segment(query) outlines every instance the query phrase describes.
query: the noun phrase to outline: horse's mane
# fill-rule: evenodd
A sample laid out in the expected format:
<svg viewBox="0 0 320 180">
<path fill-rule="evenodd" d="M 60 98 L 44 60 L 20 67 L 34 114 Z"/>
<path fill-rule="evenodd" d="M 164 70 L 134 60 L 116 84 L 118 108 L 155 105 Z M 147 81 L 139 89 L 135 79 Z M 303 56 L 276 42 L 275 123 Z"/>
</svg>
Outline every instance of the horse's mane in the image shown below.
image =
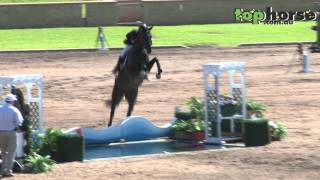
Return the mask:
<svg viewBox="0 0 320 180">
<path fill-rule="evenodd" d="M 16 86 L 12 86 L 11 93 L 15 95 L 16 95 L 17 99 L 17 103 L 18 102 L 16 105 L 17 107 L 20 111 L 23 116 L 24 117 L 28 115 L 29 115 L 29 110 L 27 106 L 24 101 L 24 97 L 23 93 L 20 89 L 15 87 Z"/>
</svg>

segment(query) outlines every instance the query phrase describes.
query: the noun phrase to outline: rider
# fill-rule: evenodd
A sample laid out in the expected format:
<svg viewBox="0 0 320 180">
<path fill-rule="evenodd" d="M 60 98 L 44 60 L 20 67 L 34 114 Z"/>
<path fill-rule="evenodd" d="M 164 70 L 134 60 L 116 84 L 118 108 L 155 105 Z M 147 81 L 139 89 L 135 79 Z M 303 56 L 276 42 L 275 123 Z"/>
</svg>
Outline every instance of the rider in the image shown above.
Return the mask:
<svg viewBox="0 0 320 180">
<path fill-rule="evenodd" d="M 118 74 L 122 69 L 125 63 L 126 63 L 126 59 L 128 51 L 132 48 L 135 40 L 138 34 L 138 32 L 137 30 L 133 30 L 126 34 L 126 39 L 124 41 L 125 47 L 122 51 L 119 57 L 117 64 L 113 70 L 113 74 L 118 75 Z"/>
</svg>

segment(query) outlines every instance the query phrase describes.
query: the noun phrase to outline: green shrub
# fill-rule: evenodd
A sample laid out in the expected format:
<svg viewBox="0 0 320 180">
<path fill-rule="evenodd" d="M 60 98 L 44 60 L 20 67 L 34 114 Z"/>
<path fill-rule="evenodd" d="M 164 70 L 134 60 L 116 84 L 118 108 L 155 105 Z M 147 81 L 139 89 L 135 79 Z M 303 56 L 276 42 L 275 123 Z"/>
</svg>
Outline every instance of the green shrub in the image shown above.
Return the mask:
<svg viewBox="0 0 320 180">
<path fill-rule="evenodd" d="M 83 137 L 79 137 L 75 135 L 71 135 L 66 134 L 62 135 L 59 135 L 57 138 L 57 151 L 58 161 L 61 162 L 80 161 L 82 161 L 84 157 L 84 141 Z"/>
<path fill-rule="evenodd" d="M 34 140 L 33 142 L 33 137 L 31 124 L 30 117 L 27 116 L 25 120 L 23 121 L 22 130 L 25 132 L 24 137 L 26 141 L 26 145 L 24 147 L 24 151 L 26 155 L 30 155 L 34 152 L 36 151 L 36 146 Z"/>
<path fill-rule="evenodd" d="M 282 123 L 269 121 L 269 125 L 270 135 L 273 141 L 274 140 L 281 140 L 287 137 L 288 136 L 288 132 L 287 129 Z"/>
<path fill-rule="evenodd" d="M 175 122 L 172 126 L 173 130 L 176 131 L 193 132 L 203 132 L 204 130 L 204 122 L 199 120 L 193 119 L 185 120 L 179 119 L 175 121 Z"/>
<path fill-rule="evenodd" d="M 36 153 L 32 153 L 32 154 L 27 156 L 25 159 L 25 172 L 30 173 L 39 173 L 46 172 L 50 171 L 52 167 L 56 162 L 51 159 L 50 160 L 50 156 L 42 156 Z"/>
<path fill-rule="evenodd" d="M 264 103 L 252 100 L 248 100 L 247 103 L 247 113 L 249 117 L 248 117 L 249 119 L 251 115 L 255 114 L 256 117 L 262 118 L 264 116 L 264 112 L 267 110 L 267 106 Z"/>
<path fill-rule="evenodd" d="M 244 125 L 244 141 L 246 146 L 258 146 L 265 145 L 269 143 L 270 143 L 270 138 L 269 131 L 268 120 L 267 120 L 261 119 L 263 120 L 247 120 L 243 121 Z"/>
<path fill-rule="evenodd" d="M 199 99 L 200 98 L 195 97 L 191 97 L 191 98 L 186 104 L 189 108 L 190 111 L 193 116 L 195 116 L 194 118 L 201 120 L 205 119 L 204 118 L 204 102 Z"/>
<path fill-rule="evenodd" d="M 58 136 L 63 134 L 62 130 L 58 129 L 51 128 L 47 128 L 45 134 L 43 134 L 39 135 L 40 141 L 39 154 L 44 155 L 51 155 L 52 151 L 56 151 L 57 147 L 57 138 Z"/>
<path fill-rule="evenodd" d="M 195 97 L 191 97 L 191 99 L 185 104 L 189 107 L 189 112 L 185 112 L 177 111 L 175 112 L 175 116 L 177 119 L 173 125 L 172 126 L 173 130 L 175 131 L 194 132 L 203 132 L 204 130 L 204 104 L 199 98 Z"/>
<path fill-rule="evenodd" d="M 172 126 L 173 130 L 176 131 L 189 131 L 187 130 L 191 129 L 191 121 L 189 120 L 185 120 L 179 119 L 177 120 L 176 120 Z"/>
<path fill-rule="evenodd" d="M 264 112 L 267 110 L 267 106 L 263 103 L 258 101 L 252 100 L 247 100 L 246 105 L 247 110 L 247 114 L 248 118 L 252 118 L 251 117 L 254 113 L 256 117 L 261 118 L 264 116 Z M 239 102 L 236 106 L 236 109 L 237 113 L 241 113 L 242 109 L 242 107 L 240 103 Z"/>
<path fill-rule="evenodd" d="M 265 112 L 267 108 L 267 107 L 264 103 L 257 101 L 252 100 L 248 100 L 247 103 L 247 110 L 249 111 L 254 110 L 252 111 Z"/>
</svg>

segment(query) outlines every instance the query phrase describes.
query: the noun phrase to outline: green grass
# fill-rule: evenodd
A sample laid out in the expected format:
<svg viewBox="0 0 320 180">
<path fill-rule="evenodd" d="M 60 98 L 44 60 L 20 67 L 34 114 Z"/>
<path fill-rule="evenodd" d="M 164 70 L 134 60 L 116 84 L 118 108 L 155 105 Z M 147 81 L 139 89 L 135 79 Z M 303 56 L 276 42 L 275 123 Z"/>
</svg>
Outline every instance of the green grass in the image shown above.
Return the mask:
<svg viewBox="0 0 320 180">
<path fill-rule="evenodd" d="M 316 23 L 314 22 L 298 22 L 291 25 L 263 25 L 241 24 L 223 24 L 201 25 L 166 26 L 155 26 L 152 31 L 153 35 L 153 42 L 155 46 L 176 45 L 185 45 L 189 46 L 202 45 L 235 46 L 246 43 L 297 42 L 302 42 L 307 41 L 312 42 L 316 40 L 316 33 L 309 28 Z M 97 28 L 89 28 L 56 28 L 34 29 L 20 29 L 0 30 L 0 50 L 6 50 L 31 49 L 45 49 L 68 48 L 96 48 Z M 104 29 L 108 42 L 111 47 L 122 47 L 125 34 L 134 27 L 105 27 Z"/>
<path fill-rule="evenodd" d="M 0 0 L 0 4 L 3 3 L 37 3 L 41 2 L 39 3 L 46 2 L 71 2 L 82 1 L 80 0 Z M 89 1 L 91 0 L 87 0 L 85 1 Z"/>
</svg>

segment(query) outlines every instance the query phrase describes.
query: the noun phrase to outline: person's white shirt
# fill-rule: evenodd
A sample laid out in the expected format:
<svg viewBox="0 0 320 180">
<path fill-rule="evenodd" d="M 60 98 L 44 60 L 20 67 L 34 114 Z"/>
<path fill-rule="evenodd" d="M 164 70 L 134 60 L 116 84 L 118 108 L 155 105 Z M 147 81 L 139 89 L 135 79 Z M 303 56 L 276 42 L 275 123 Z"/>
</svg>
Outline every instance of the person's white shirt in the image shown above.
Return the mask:
<svg viewBox="0 0 320 180">
<path fill-rule="evenodd" d="M 20 127 L 23 121 L 23 118 L 19 110 L 11 104 L 9 103 L 5 103 L 4 105 L 0 105 L 0 131 L 14 131 L 19 125 Z"/>
</svg>

